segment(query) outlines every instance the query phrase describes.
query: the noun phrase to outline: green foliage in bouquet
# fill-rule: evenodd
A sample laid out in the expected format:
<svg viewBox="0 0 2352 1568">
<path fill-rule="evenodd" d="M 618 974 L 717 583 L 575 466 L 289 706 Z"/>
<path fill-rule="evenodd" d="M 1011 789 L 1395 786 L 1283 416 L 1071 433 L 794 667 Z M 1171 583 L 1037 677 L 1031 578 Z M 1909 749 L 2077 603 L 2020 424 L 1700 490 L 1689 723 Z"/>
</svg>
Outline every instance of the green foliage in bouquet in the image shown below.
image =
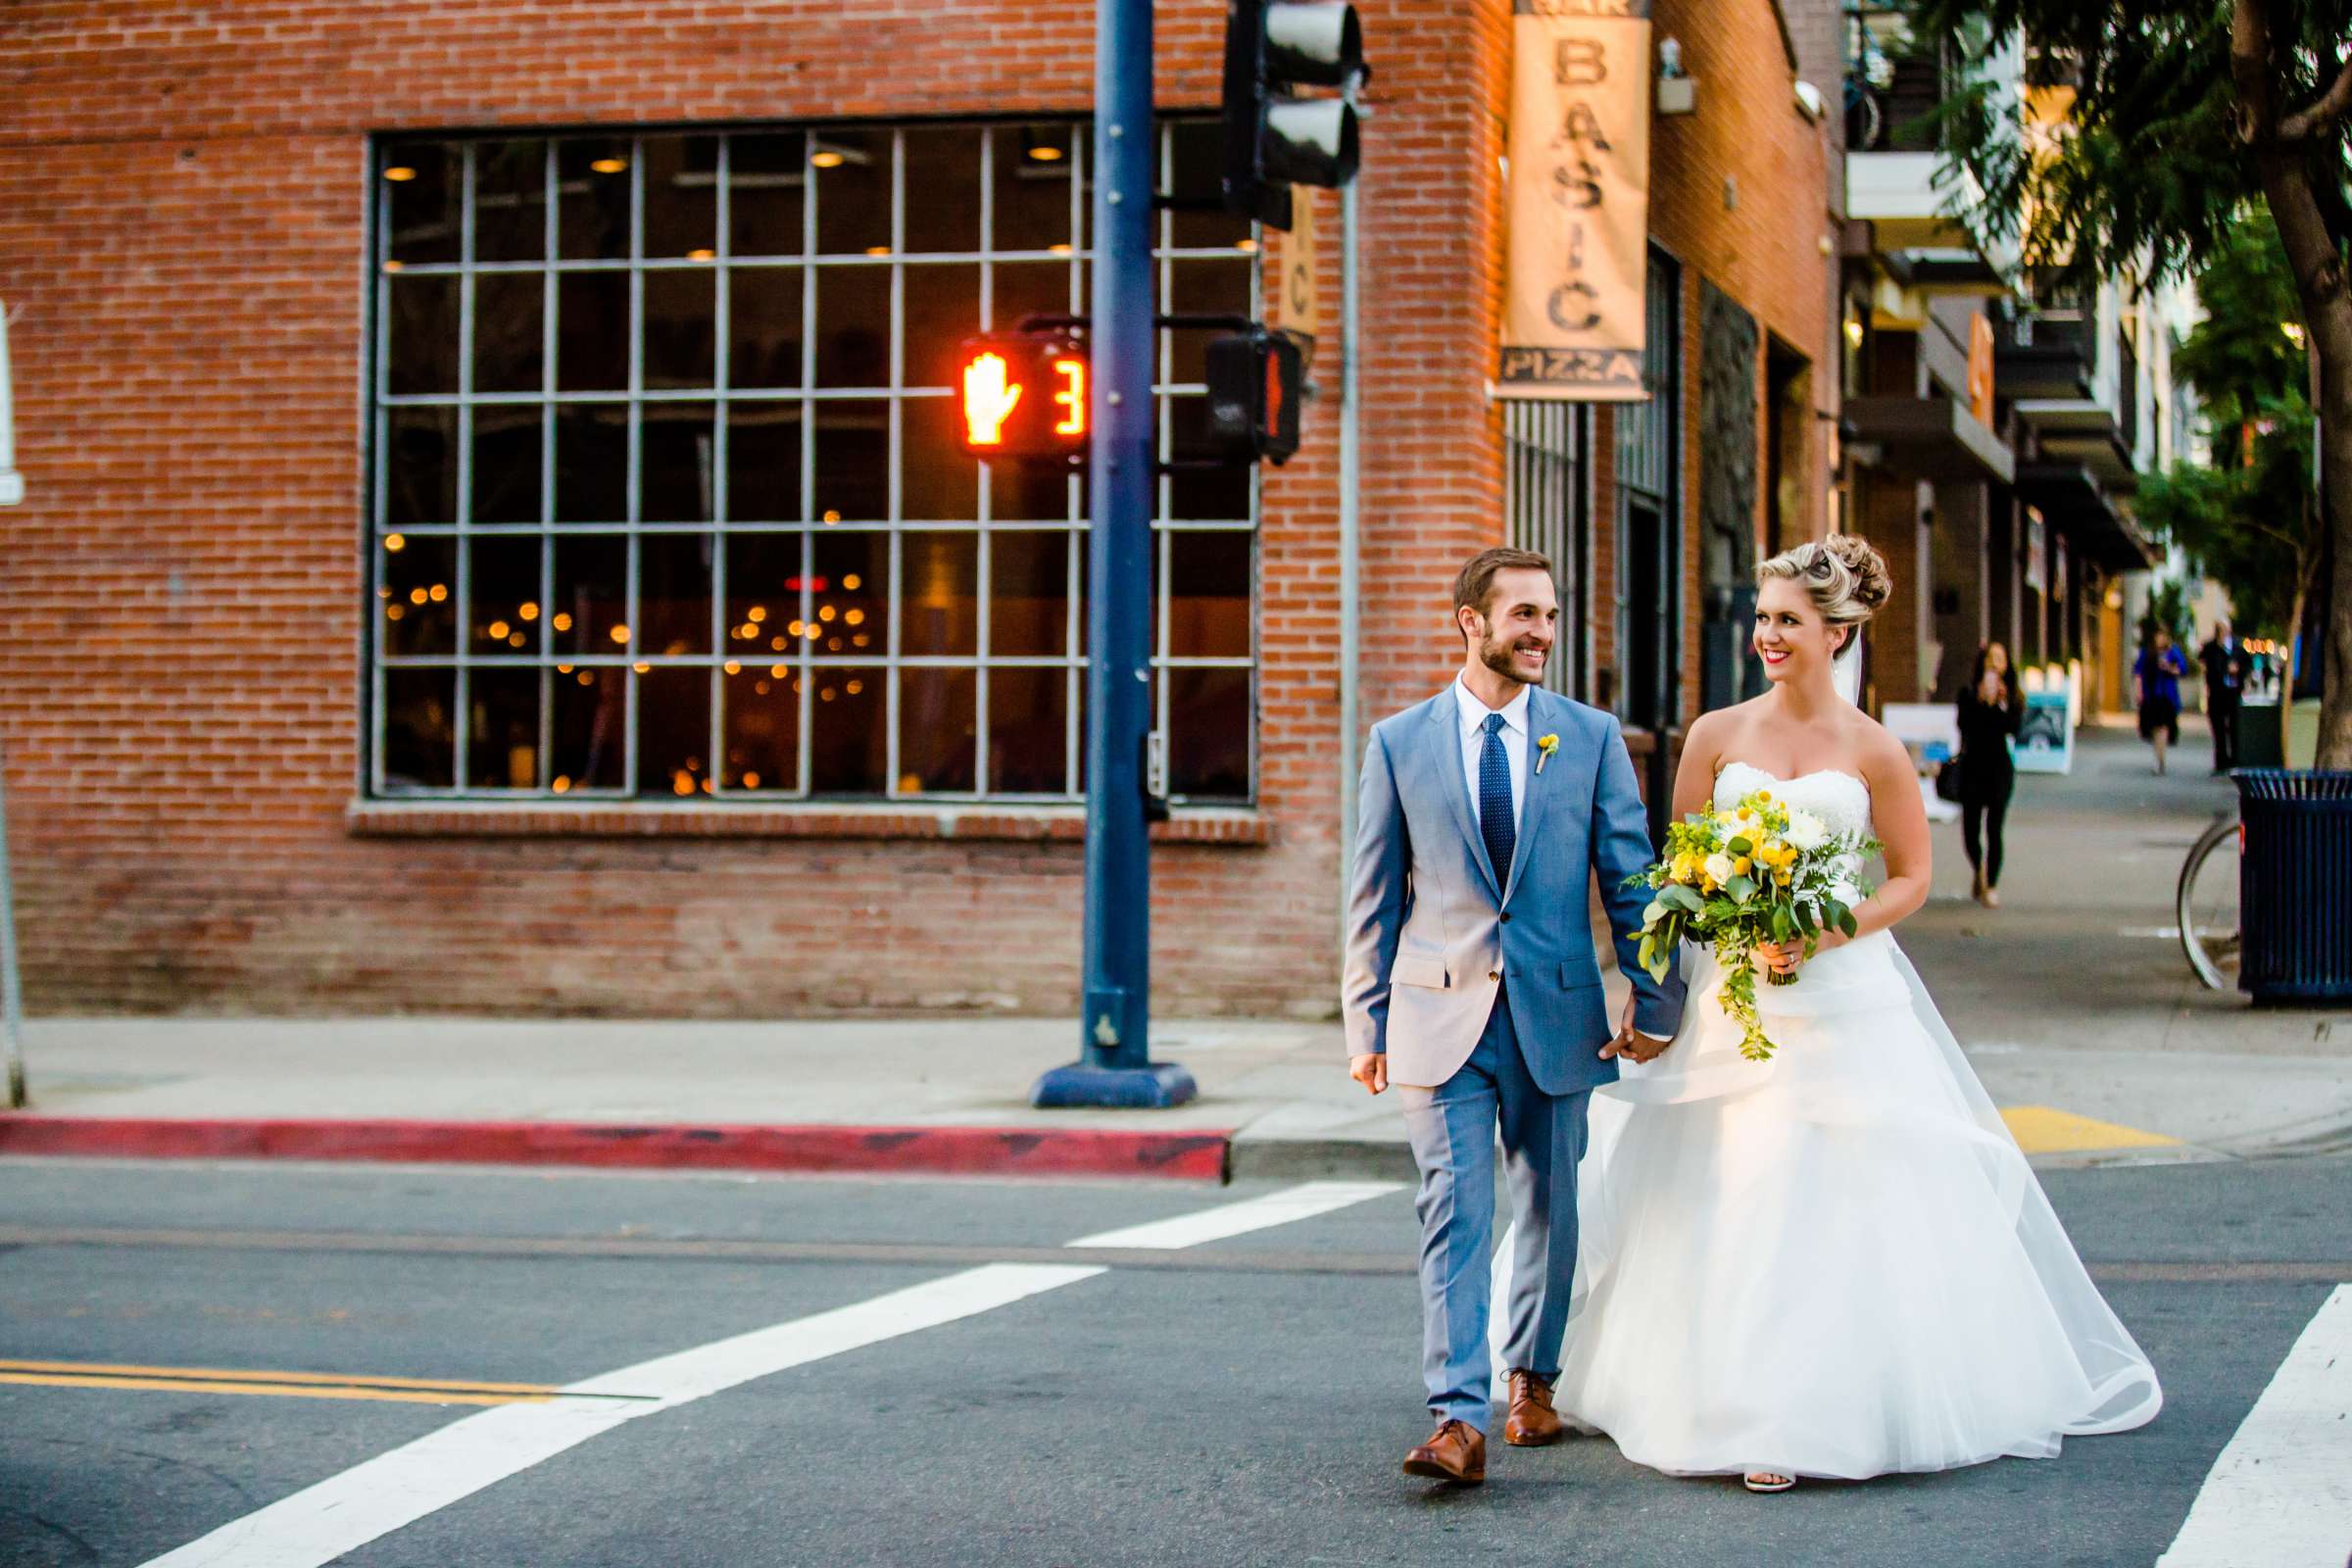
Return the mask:
<svg viewBox="0 0 2352 1568">
<path fill-rule="evenodd" d="M 1655 979 L 1663 979 L 1685 939 L 1709 944 L 1722 970 L 1721 1006 L 1742 1029 L 1742 1056 L 1765 1061 L 1777 1049 L 1757 1019 L 1753 956 L 1759 943 L 1787 946 L 1801 941 L 1805 958 L 1814 956 L 1823 933 L 1836 928 L 1851 939 L 1859 930 L 1851 908 L 1869 894 L 1859 880 L 1860 865 L 1882 846 L 1863 835 L 1834 835 L 1820 819 L 1760 790 L 1743 797 L 1728 812 L 1712 807 L 1669 825 L 1664 855 L 1650 869 L 1627 881 L 1653 890 L 1640 933 L 1640 960 Z M 1796 976 L 1774 973 L 1771 984 L 1790 984 Z"/>
</svg>

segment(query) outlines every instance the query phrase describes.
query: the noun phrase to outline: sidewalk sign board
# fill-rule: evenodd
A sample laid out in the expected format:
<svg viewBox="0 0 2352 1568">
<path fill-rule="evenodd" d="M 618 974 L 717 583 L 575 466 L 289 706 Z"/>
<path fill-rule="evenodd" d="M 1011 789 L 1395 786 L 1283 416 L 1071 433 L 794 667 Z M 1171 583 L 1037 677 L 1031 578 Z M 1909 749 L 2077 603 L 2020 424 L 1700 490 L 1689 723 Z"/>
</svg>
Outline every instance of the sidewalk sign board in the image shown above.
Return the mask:
<svg viewBox="0 0 2352 1568">
<path fill-rule="evenodd" d="M 2073 755 L 2073 730 L 2069 721 L 2071 699 L 2066 689 L 2027 692 L 2024 699 L 2025 710 L 2021 728 L 2012 748 L 2017 770 L 2027 772 L 2071 773 Z"/>
<path fill-rule="evenodd" d="M 1961 813 L 1958 806 L 1936 795 L 1932 782 L 1935 770 L 1956 760 L 1960 745 L 1956 704 L 1912 704 L 1889 703 L 1882 706 L 1881 721 L 1911 753 L 1921 783 L 1923 798 L 1931 821 L 1956 820 Z"/>
</svg>

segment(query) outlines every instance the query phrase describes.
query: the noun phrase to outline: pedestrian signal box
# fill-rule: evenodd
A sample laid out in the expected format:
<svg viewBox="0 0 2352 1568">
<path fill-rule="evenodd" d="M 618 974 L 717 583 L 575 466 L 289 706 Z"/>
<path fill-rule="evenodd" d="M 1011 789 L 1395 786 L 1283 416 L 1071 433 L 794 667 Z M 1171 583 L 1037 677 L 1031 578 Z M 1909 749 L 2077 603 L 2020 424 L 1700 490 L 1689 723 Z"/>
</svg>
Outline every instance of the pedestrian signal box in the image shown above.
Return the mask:
<svg viewBox="0 0 2352 1568">
<path fill-rule="evenodd" d="M 1063 330 L 994 333 L 965 340 L 958 374 L 959 425 L 964 450 L 981 459 L 1080 464 L 1087 456 L 1090 433 L 1090 363 L 1082 340 L 1075 331 Z"/>
<path fill-rule="evenodd" d="M 1288 332 L 1257 328 L 1213 339 L 1206 351 L 1207 399 L 1211 439 L 1226 457 L 1246 463 L 1266 459 L 1280 466 L 1299 448 L 1300 405 L 1305 392 L 1303 356 L 1298 338 Z"/>
</svg>

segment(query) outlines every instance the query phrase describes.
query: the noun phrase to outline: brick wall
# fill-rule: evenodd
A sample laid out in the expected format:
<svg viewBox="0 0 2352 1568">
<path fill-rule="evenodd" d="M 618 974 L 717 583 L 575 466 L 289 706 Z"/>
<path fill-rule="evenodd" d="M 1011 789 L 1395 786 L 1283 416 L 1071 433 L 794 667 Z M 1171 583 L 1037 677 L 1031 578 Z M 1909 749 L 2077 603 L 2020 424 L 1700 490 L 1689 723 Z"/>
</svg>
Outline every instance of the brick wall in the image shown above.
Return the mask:
<svg viewBox="0 0 2352 1568">
<path fill-rule="evenodd" d="M 1065 821 L 719 817 L 707 808 L 483 828 L 463 811 L 398 820 L 356 809 L 360 703 L 362 316 L 368 134 L 376 131 L 1065 113 L 1090 106 L 1092 6 L 1070 0 L 830 0 L 830 4 L 615 0 L 588 11 L 454 0 L 361 8 L 279 0 L 171 9 L 122 0 L 15 0 L 0 27 L 0 290 L 12 305 L 24 506 L 0 516 L 0 702 L 28 995 L 34 1010 L 456 1010 L 752 1015 L 876 1007 L 1069 1009 L 1075 1001 L 1081 855 Z M 1368 721 L 1435 690 L 1458 656 L 1446 610 L 1454 565 L 1501 534 L 1500 416 L 1483 398 L 1501 309 L 1500 174 L 1510 17 L 1502 0 L 1363 4 L 1376 75 L 1364 169 L 1363 711 Z M 1176 823 L 1154 858 L 1155 1005 L 1163 1012 L 1326 1013 L 1333 1004 L 1338 875 L 1336 428 L 1329 400 L 1308 410 L 1305 453 L 1268 480 L 1261 547 L 1261 763 L 1258 810 Z M 1761 0 L 1718 8 L 1666 4 L 1701 87 L 1701 114 L 1659 130 L 1657 228 L 1668 244 L 1789 341 L 1817 355 L 1820 329 L 1772 278 L 1808 259 L 1820 173 L 1788 104 L 1776 22 Z M 1161 106 L 1214 104 L 1223 9 L 1213 0 L 1171 0 L 1158 8 Z M 1324 196 L 1327 318 L 1337 317 L 1337 199 Z M 1720 211 L 1720 164 L 1741 170 L 1741 207 Z M 1315 374 L 1337 387 L 1337 330 L 1321 346 Z"/>
<path fill-rule="evenodd" d="M 1837 230 L 1829 207 L 1829 159 L 1840 129 L 1830 118 L 1815 125 L 1796 110 L 1793 94 L 1794 71 L 1775 6 L 1759 0 L 1718 5 L 1704 0 L 1656 0 L 1652 38 L 1678 38 L 1685 70 L 1696 82 L 1694 114 L 1652 119 L 1650 232 L 1680 265 L 1683 589 L 1680 707 L 1685 722 L 1699 710 L 1700 565 L 1698 539 L 1701 279 L 1711 283 L 1757 318 L 1760 326 L 1818 368 L 1809 379 L 1815 410 L 1835 413 L 1836 259 L 1822 245 Z M 1830 418 L 1814 418 L 1798 442 L 1803 462 L 1793 484 L 1801 505 L 1788 520 L 1787 543 L 1826 532 Z M 1614 416 L 1604 410 L 1598 422 L 1594 589 L 1604 607 L 1615 579 L 1618 496 L 1614 480 Z M 1764 471 L 1768 391 L 1763 354 L 1756 355 L 1756 471 Z M 1597 612 L 1601 668 L 1617 658 L 1606 610 Z M 1759 487 L 1753 527 L 1762 540 L 1766 497 Z"/>
</svg>

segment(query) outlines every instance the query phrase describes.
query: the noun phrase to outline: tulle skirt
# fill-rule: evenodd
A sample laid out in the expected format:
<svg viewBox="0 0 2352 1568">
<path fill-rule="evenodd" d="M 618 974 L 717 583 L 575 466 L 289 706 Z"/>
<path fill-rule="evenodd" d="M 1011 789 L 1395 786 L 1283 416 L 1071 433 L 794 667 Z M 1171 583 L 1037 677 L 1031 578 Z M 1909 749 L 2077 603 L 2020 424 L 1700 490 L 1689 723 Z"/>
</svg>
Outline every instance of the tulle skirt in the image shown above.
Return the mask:
<svg viewBox="0 0 2352 1568">
<path fill-rule="evenodd" d="M 1590 1152 L 1580 1170 L 1582 1240 L 1556 1405 L 1574 1423 L 1608 1434 L 1630 1459 L 1677 1475 L 1762 1470 L 1845 1479 L 2056 1454 L 2065 1436 L 2123 1431 L 2153 1419 L 2162 1396 L 2150 1362 L 2096 1291 L 2018 1149 L 1898 947 L 1883 932 L 1819 957 L 1792 987 L 1758 986 L 1760 1010 L 1779 1054 L 1761 1065 L 1739 1056 L 1740 1029 L 1722 1014 L 1713 960 L 1690 950 L 1690 991 L 1681 1037 L 1663 1056 L 1592 1097 Z"/>
</svg>

